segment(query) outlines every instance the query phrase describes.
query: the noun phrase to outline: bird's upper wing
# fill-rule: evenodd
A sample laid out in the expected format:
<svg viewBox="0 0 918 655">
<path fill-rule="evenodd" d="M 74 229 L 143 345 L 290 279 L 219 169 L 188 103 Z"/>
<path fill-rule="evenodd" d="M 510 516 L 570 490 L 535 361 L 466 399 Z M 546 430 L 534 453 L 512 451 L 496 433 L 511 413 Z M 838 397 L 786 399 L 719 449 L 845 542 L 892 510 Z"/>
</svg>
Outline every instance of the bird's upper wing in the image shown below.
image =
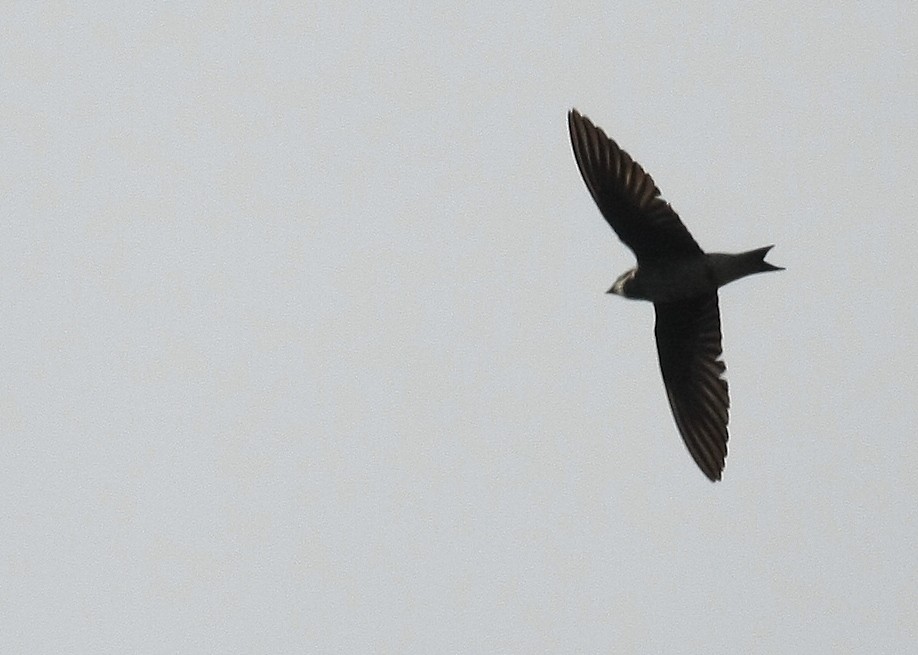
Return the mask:
<svg viewBox="0 0 918 655">
<path fill-rule="evenodd" d="M 569 131 L 575 158 L 584 181 L 604 217 L 619 237 L 635 254 L 639 262 L 665 257 L 695 255 L 703 252 L 669 204 L 663 199 L 651 176 L 599 128 L 574 109 L 568 113 Z"/>
<path fill-rule="evenodd" d="M 655 303 L 656 317 L 655 333 L 660 364 L 667 395 L 678 429 L 691 455 L 706 476 L 713 481 L 720 480 L 727 452 L 729 399 L 727 382 L 721 377 L 726 368 L 721 359 L 721 328 L 717 292 L 690 299 L 667 303 Z"/>
</svg>

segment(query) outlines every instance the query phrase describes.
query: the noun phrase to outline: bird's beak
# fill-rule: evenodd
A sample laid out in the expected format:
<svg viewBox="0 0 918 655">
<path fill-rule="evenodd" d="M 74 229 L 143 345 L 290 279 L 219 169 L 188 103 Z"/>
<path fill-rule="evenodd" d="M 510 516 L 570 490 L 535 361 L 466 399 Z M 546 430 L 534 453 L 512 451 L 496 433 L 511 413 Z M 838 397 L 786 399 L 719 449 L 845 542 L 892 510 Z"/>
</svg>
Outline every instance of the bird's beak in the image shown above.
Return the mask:
<svg viewBox="0 0 918 655">
<path fill-rule="evenodd" d="M 606 294 L 615 294 L 615 290 L 614 284 L 612 288 L 611 286 L 606 292 Z"/>
</svg>

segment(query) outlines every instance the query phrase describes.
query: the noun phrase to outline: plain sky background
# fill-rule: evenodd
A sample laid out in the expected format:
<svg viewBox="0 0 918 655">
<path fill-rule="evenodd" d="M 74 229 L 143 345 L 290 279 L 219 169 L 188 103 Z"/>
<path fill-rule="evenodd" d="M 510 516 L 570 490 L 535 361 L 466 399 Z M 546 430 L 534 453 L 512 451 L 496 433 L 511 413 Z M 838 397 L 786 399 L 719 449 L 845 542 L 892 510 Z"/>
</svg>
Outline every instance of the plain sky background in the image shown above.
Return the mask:
<svg viewBox="0 0 918 655">
<path fill-rule="evenodd" d="M 473 3 L 447 9 L 416 3 L 153 3 L 6 3 L 0 23 L 0 649 L 5 653 L 902 653 L 918 641 L 918 309 L 918 10 L 914 2 L 641 3 Z M 643 164 L 704 248 L 732 252 L 775 243 L 770 260 L 788 270 L 744 279 L 721 291 L 724 354 L 732 400 L 730 449 L 723 482 L 711 485 L 697 469 L 676 433 L 656 364 L 652 306 L 603 294 L 634 259 L 601 218 L 576 170 L 567 135 L 566 111 L 576 105 Z"/>
</svg>

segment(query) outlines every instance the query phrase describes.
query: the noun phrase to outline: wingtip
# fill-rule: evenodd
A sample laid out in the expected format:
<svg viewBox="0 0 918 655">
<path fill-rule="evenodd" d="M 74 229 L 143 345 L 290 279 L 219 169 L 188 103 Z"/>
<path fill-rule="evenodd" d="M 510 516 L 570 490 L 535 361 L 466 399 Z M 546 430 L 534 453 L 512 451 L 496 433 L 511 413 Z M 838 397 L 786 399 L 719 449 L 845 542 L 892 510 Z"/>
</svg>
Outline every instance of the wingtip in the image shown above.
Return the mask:
<svg viewBox="0 0 918 655">
<path fill-rule="evenodd" d="M 576 107 L 572 107 L 568 110 L 567 115 L 569 124 L 573 125 L 573 123 L 578 122 L 583 122 L 590 123 L 590 120 L 586 117 Z"/>
<path fill-rule="evenodd" d="M 725 461 L 717 462 L 702 462 L 693 456 L 698 467 L 698 468 L 711 483 L 716 483 L 721 481 L 723 472 L 725 465 Z"/>
<path fill-rule="evenodd" d="M 698 464 L 698 468 L 711 483 L 721 482 L 723 470 L 723 465 L 719 468 L 711 468 L 706 466 L 702 466 L 702 464 L 696 460 L 696 464 Z"/>
<path fill-rule="evenodd" d="M 582 116 L 577 109 L 572 107 L 567 113 L 567 117 L 569 128 L 573 129 L 575 121 L 576 121 L 582 118 Z"/>
</svg>

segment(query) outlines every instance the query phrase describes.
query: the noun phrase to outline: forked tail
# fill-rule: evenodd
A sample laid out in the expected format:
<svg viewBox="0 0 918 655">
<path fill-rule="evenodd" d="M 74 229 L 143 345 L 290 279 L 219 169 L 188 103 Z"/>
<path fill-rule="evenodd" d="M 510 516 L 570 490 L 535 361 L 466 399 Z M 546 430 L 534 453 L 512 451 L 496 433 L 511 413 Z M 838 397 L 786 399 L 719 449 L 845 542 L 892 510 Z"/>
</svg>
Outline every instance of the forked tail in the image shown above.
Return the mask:
<svg viewBox="0 0 918 655">
<path fill-rule="evenodd" d="M 737 254 L 729 254 L 713 253 L 708 255 L 709 261 L 712 266 L 716 282 L 719 287 L 746 276 L 763 272 L 785 270 L 764 260 L 765 256 L 773 246 L 768 246 Z"/>
<path fill-rule="evenodd" d="M 765 257 L 770 249 L 775 245 L 770 245 L 746 252 L 740 255 L 744 262 L 744 267 L 748 274 L 771 271 L 786 270 L 782 267 L 779 267 L 765 261 Z"/>
</svg>

